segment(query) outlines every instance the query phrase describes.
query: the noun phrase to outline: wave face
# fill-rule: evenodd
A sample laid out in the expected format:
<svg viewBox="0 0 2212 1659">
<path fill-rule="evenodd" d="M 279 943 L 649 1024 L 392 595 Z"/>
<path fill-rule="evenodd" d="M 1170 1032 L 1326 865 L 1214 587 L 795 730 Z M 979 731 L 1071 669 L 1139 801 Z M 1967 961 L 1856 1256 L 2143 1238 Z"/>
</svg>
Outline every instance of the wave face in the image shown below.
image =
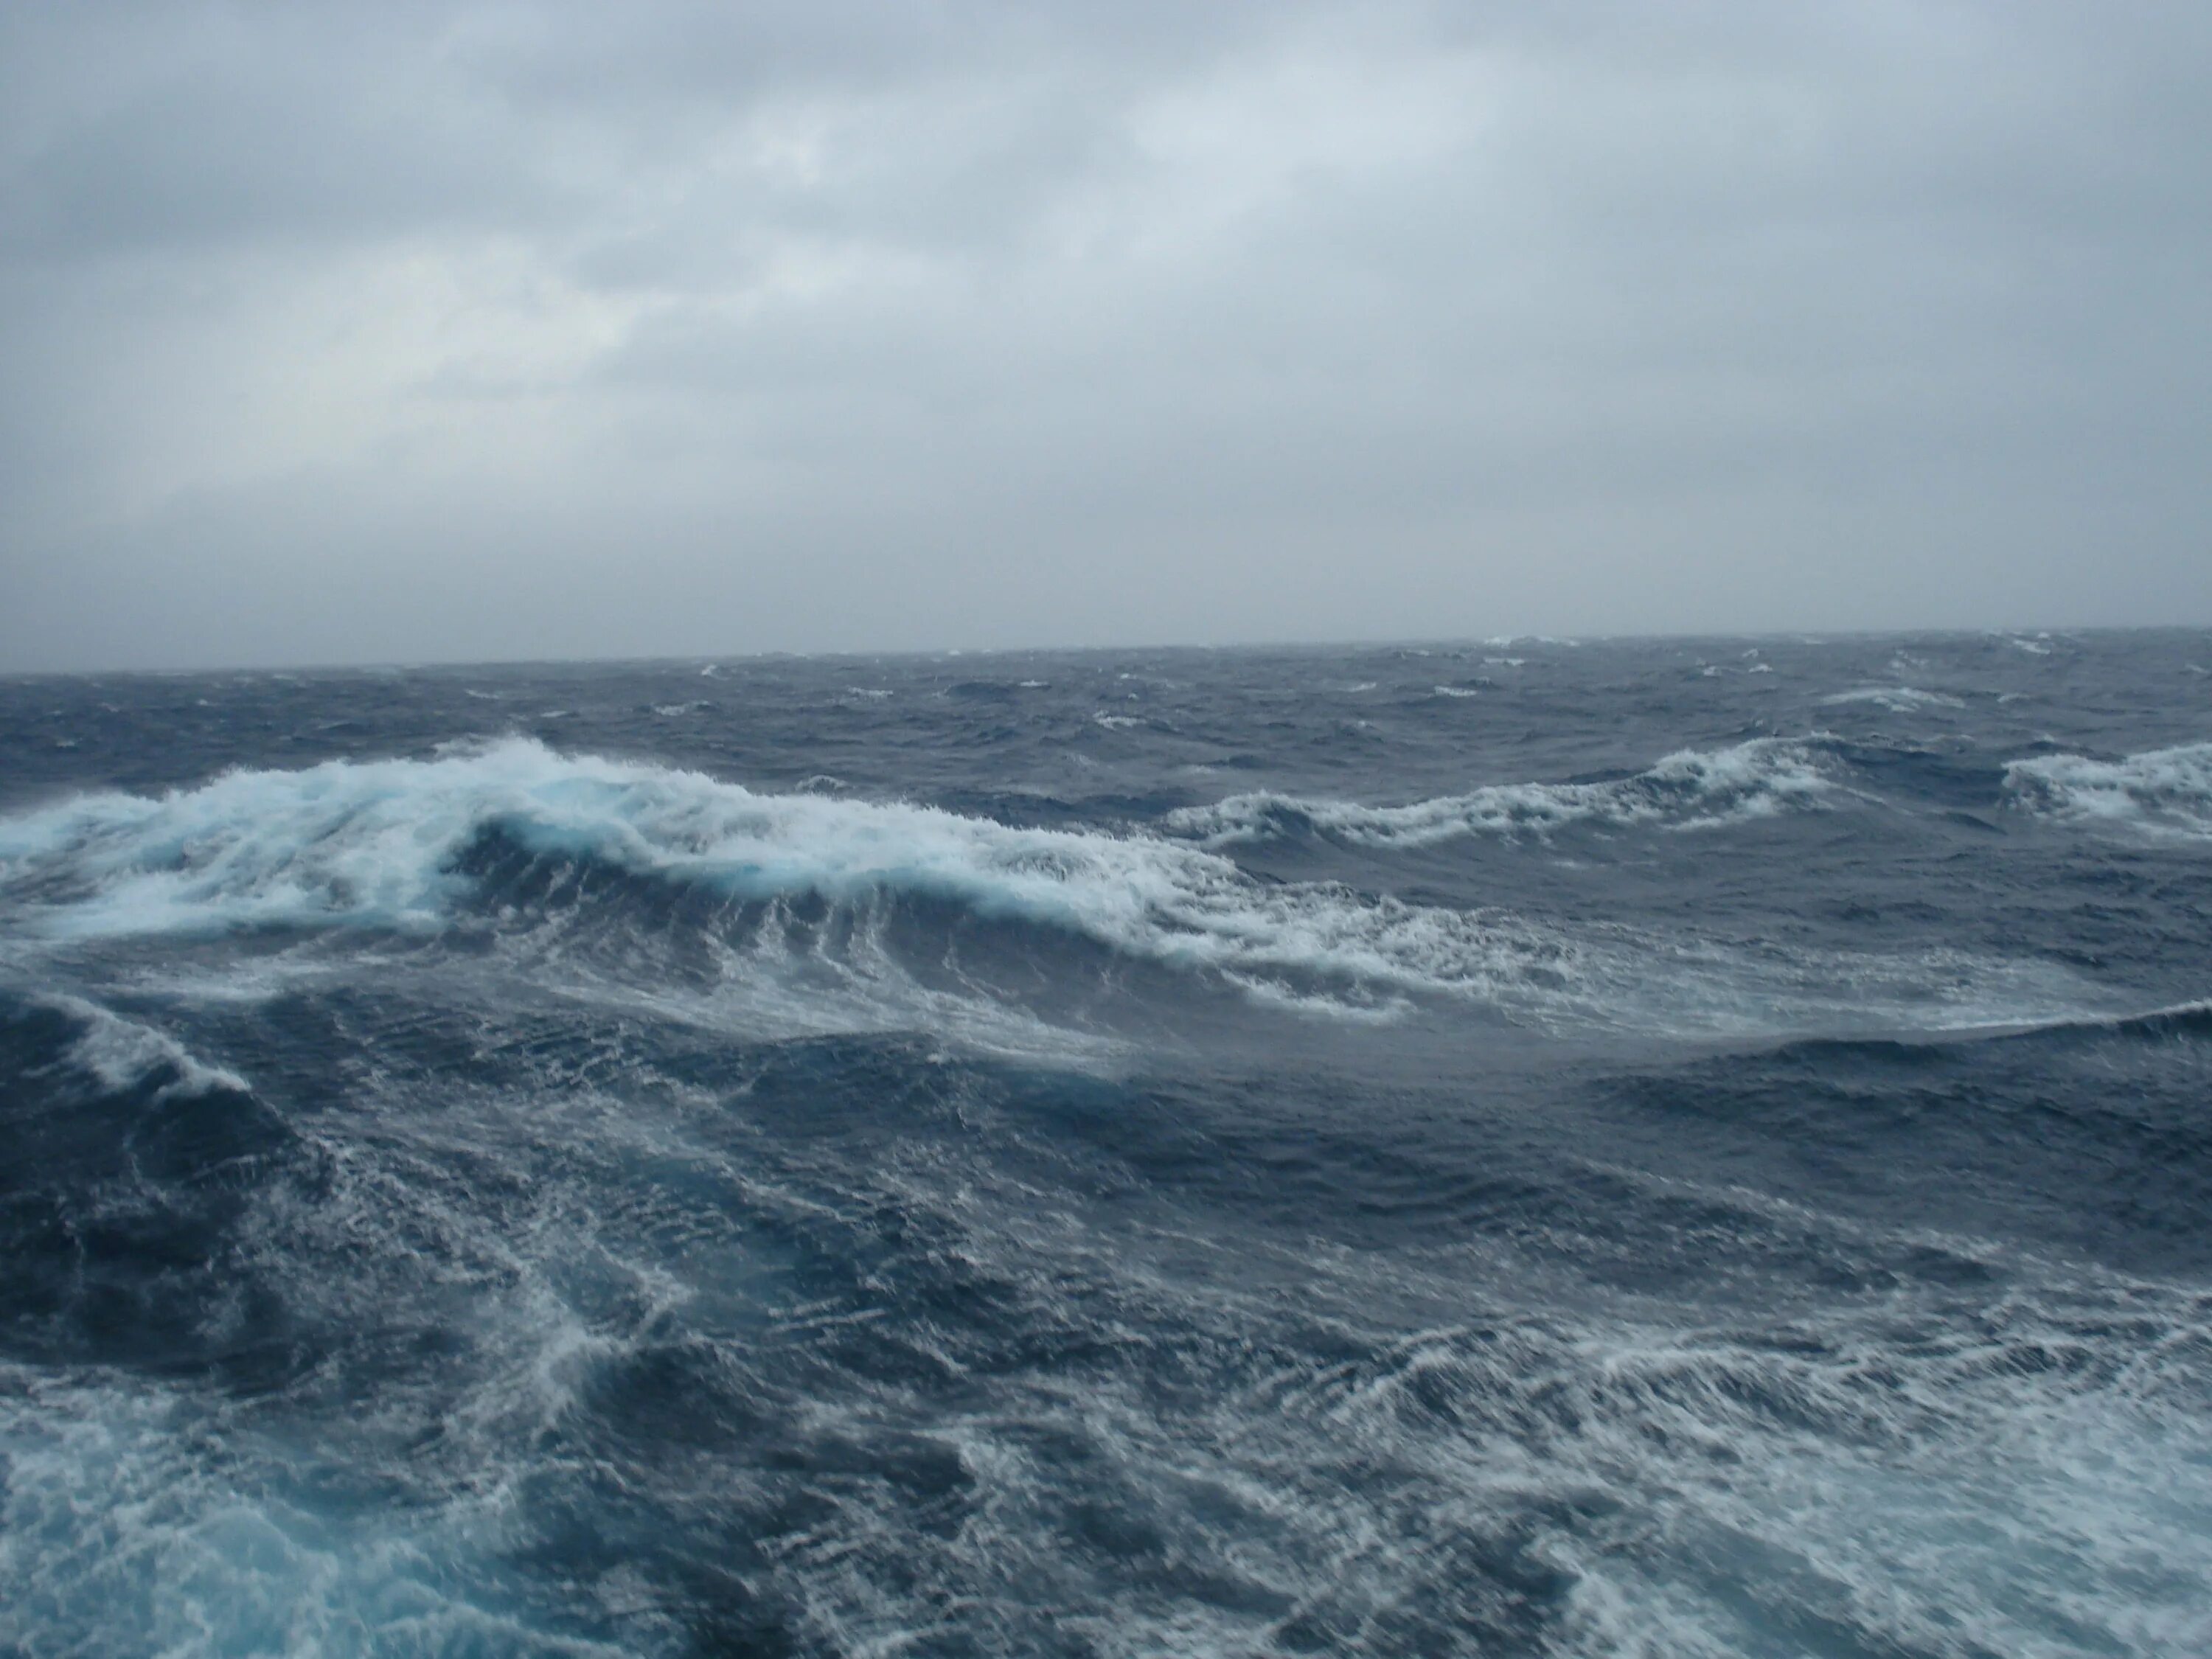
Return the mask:
<svg viewBox="0 0 2212 1659">
<path fill-rule="evenodd" d="M 2198 635 L 1683 642 L 791 661 L 0 683 L 0 1652 L 830 1656 L 834 1654 L 2160 1655 L 2212 1650 L 2212 1121 L 2205 949 L 2212 641 Z"/>
<path fill-rule="evenodd" d="M 161 798 L 94 795 L 11 821 L 0 834 L 9 888 L 28 897 L 48 933 L 88 939 L 215 928 L 342 924 L 413 928 L 442 925 L 462 897 L 464 855 L 495 835 L 533 857 L 586 861 L 632 874 L 708 885 L 734 900 L 813 896 L 847 902 L 889 891 L 944 898 L 982 914 L 1018 916 L 1141 948 L 1152 915 L 1206 932 L 1201 917 L 1235 870 L 1221 860 L 1132 838 L 1010 827 L 926 805 L 846 801 L 806 793 L 764 795 L 690 771 L 556 752 L 533 739 L 486 744 L 433 760 L 326 763 L 302 771 L 241 771 Z"/>
</svg>

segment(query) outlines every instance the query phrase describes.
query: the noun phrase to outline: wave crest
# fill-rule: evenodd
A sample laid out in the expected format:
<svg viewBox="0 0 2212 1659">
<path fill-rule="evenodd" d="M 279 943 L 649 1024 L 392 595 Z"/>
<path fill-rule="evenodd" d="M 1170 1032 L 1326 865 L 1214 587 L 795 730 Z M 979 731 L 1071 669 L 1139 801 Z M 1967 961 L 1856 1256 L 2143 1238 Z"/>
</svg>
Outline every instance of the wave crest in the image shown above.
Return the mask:
<svg viewBox="0 0 2212 1659">
<path fill-rule="evenodd" d="M 969 922 L 1054 930 L 1066 939 L 1177 972 L 1202 972 L 1263 1002 L 1358 1018 L 1388 1017 L 1417 997 L 1476 1001 L 1521 1024 L 1696 1035 L 1974 1024 L 2047 1018 L 2078 1007 L 2078 985 L 2049 969 L 1944 954 L 1844 957 L 1708 944 L 1614 926 L 1549 924 L 1497 909 L 1457 911 L 1323 883 L 1272 884 L 1247 874 L 1223 853 L 1157 835 L 1017 827 L 925 805 L 800 793 L 765 795 L 691 771 L 557 751 L 518 738 L 425 760 L 327 763 L 304 770 L 237 772 L 158 799 L 100 794 L 0 823 L 0 895 L 25 933 L 66 943 L 259 928 L 444 930 L 489 925 L 558 954 L 581 919 L 611 928 L 615 972 L 635 971 L 635 945 L 702 940 L 713 960 L 744 960 L 749 978 L 830 952 L 845 978 L 862 966 L 872 999 L 911 969 L 994 1000 L 961 968 Z M 1620 784 L 1533 787 L 1518 827 L 1658 819 L 1673 826 L 1778 810 L 1825 789 L 1800 746 L 1763 742 L 1711 755 L 1684 754 Z M 1437 819 L 1447 834 L 1482 821 L 1463 811 Z M 1429 834 L 1412 817 L 1376 833 Z M 1063 969 L 1083 969 L 1081 951 L 1060 956 Z"/>
<path fill-rule="evenodd" d="M 2116 761 L 2101 761 L 2070 753 L 2012 762 L 2006 768 L 2005 787 L 2018 805 L 2041 815 L 2081 823 L 2114 824 L 2158 836 L 2212 840 L 2212 742 L 2146 751 Z"/>
<path fill-rule="evenodd" d="M 1368 847 L 1420 847 L 1470 836 L 1544 835 L 1583 823 L 1616 827 L 1650 824 L 1675 830 L 1703 829 L 1814 805 L 1832 786 L 1820 769 L 1814 748 L 1808 742 L 1760 738 L 1716 751 L 1678 750 L 1632 777 L 1601 782 L 1504 784 L 1393 807 L 1252 792 L 1169 815 L 1170 829 L 1213 847 L 1254 842 L 1304 828 Z"/>
<path fill-rule="evenodd" d="M 156 1100 L 228 1092 L 250 1094 L 252 1085 L 228 1068 L 204 1062 L 166 1034 L 78 997 L 50 993 L 34 1000 L 34 1006 L 47 1006 L 79 1025 L 82 1032 L 70 1049 L 69 1059 L 108 1091 L 125 1091 L 150 1081 L 157 1085 Z"/>
<path fill-rule="evenodd" d="M 693 772 L 556 751 L 520 738 L 424 761 L 333 762 L 301 771 L 241 771 L 161 798 L 94 795 L 0 824 L 0 893 L 26 908 L 39 933 L 64 941 L 275 927 L 361 926 L 436 932 L 452 923 L 470 898 L 489 843 L 554 869 L 568 864 L 707 889 L 719 898 L 766 906 L 771 923 L 802 898 L 871 914 L 890 900 L 939 901 L 976 918 L 1050 927 L 1133 957 L 1237 975 L 1309 975 L 1405 990 L 1476 992 L 1570 969 L 1572 947 L 1512 919 L 1419 907 L 1322 884 L 1274 888 L 1254 881 L 1221 854 L 1155 836 L 1016 827 L 926 805 L 755 792 Z"/>
</svg>

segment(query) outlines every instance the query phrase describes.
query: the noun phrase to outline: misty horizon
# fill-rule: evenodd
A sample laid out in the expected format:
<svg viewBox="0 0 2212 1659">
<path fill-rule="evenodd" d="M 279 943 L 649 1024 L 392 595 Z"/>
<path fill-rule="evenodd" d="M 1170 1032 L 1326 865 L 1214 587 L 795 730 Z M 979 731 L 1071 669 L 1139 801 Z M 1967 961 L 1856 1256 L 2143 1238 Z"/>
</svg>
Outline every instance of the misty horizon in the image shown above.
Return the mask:
<svg viewBox="0 0 2212 1659">
<path fill-rule="evenodd" d="M 177 678 L 526 669 L 689 666 L 704 669 L 753 663 L 860 661 L 878 662 L 1191 653 L 1311 655 L 1322 659 L 1348 653 L 1392 653 L 1420 657 L 1536 645 L 1572 649 L 1596 647 L 1791 644 L 1813 647 L 1885 641 L 1904 643 L 1979 639 L 2017 644 L 2121 635 L 2197 635 L 2203 630 L 2185 624 L 2163 623 L 2077 628 L 2014 627 L 1803 629 L 1783 629 L 1657 633 L 1520 633 L 1480 635 L 1382 636 L 1361 639 L 1299 638 L 1066 644 L 961 645 L 866 648 L 672 651 L 638 655 L 269 660 L 180 664 L 105 665 L 0 672 L 3 680 L 142 676 Z"/>
</svg>

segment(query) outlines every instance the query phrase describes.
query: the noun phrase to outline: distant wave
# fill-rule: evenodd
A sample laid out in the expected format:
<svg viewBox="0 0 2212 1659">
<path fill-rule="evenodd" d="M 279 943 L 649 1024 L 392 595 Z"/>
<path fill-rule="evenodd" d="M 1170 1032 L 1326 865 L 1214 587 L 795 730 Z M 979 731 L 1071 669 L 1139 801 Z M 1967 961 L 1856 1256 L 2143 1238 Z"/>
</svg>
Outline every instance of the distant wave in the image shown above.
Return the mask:
<svg viewBox="0 0 2212 1659">
<path fill-rule="evenodd" d="M 2079 823 L 2111 824 L 2161 836 L 2212 839 L 2212 742 L 2146 751 L 2109 763 L 2069 753 L 2013 762 L 2006 769 L 2006 787 L 2018 805 L 2031 811 Z"/>
<path fill-rule="evenodd" d="M 1812 746 L 1804 742 L 1761 738 L 1716 751 L 1680 750 L 1629 778 L 1601 782 L 1503 784 L 1397 806 L 1380 806 L 1255 791 L 1170 815 L 1170 829 L 1211 845 L 1229 845 L 1306 829 L 1368 846 L 1424 846 L 1468 836 L 1542 835 L 1580 823 L 1702 828 L 1811 806 L 1831 788 Z"/>
<path fill-rule="evenodd" d="M 1824 704 L 1833 706 L 1861 702 L 1872 702 L 1893 713 L 1909 713 L 1929 707 L 1957 708 L 1965 707 L 1963 700 L 1956 696 L 1905 685 L 1891 686 L 1867 686 L 1833 694 L 1820 699 Z"/>
<path fill-rule="evenodd" d="M 1796 958 L 1768 948 L 1742 951 L 1614 927 L 1559 927 L 1504 912 L 1422 906 L 1328 883 L 1266 884 L 1218 852 L 1156 836 L 1016 827 L 926 805 L 802 793 L 765 795 L 694 772 L 556 751 L 517 738 L 421 761 L 335 762 L 298 771 L 239 771 L 160 798 L 96 794 L 0 822 L 0 895 L 23 933 L 62 945 L 166 933 L 365 927 L 434 934 L 462 923 L 560 933 L 580 911 L 658 941 L 673 928 L 744 930 L 749 952 L 786 940 L 793 951 L 890 951 L 880 925 L 888 910 L 944 905 L 975 921 L 1038 927 L 1172 969 L 1205 971 L 1265 1002 L 1373 1018 L 1405 997 L 1468 998 L 1525 1023 L 1730 1036 L 1830 1027 L 1946 1027 L 2050 1018 L 2079 1007 L 2078 987 L 2057 970 L 1948 954 Z M 1550 827 L 1578 812 L 1616 822 L 1774 811 L 1822 787 L 1795 746 L 1769 743 L 1670 760 L 1618 785 L 1532 787 L 1522 823 Z M 673 913 L 646 889 L 699 893 L 713 902 Z M 647 907 L 625 921 L 625 883 Z"/>
</svg>

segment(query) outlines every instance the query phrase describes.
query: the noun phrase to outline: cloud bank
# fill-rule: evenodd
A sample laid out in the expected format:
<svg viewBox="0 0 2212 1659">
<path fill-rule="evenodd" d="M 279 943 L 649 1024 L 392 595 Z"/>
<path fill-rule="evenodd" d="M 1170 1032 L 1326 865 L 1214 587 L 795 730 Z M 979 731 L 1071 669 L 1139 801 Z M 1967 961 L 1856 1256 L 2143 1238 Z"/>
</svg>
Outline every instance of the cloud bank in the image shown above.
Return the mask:
<svg viewBox="0 0 2212 1659">
<path fill-rule="evenodd" d="M 565 3 L 234 4 L 9 8 L 0 25 L 0 669 L 1789 627 L 2212 623 L 2212 301 L 2211 11 L 2165 4 L 1167 5 Z"/>
</svg>

